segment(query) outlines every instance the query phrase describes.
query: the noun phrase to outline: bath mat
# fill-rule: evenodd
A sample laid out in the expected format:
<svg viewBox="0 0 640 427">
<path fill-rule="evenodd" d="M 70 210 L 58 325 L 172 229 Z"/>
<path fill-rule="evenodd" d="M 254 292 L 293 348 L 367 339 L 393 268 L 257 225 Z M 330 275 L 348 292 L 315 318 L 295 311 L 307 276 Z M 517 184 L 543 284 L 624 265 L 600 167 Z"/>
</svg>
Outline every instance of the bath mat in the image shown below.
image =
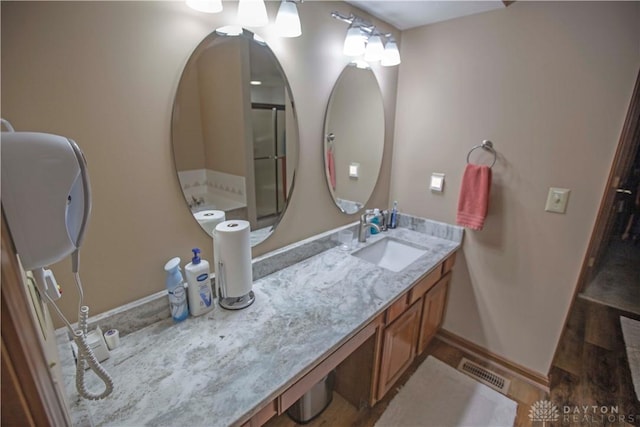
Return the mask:
<svg viewBox="0 0 640 427">
<path fill-rule="evenodd" d="M 640 321 L 621 316 L 620 319 L 626 350 L 633 383 L 637 399 L 640 401 Z"/>
<path fill-rule="evenodd" d="M 513 427 L 516 415 L 517 403 L 494 390 L 480 383 L 433 357 L 429 356 L 391 402 L 376 424 L 375 427 L 428 427 L 437 426 L 456 427 L 484 427 L 488 426 L 499 427 Z"/>
</svg>

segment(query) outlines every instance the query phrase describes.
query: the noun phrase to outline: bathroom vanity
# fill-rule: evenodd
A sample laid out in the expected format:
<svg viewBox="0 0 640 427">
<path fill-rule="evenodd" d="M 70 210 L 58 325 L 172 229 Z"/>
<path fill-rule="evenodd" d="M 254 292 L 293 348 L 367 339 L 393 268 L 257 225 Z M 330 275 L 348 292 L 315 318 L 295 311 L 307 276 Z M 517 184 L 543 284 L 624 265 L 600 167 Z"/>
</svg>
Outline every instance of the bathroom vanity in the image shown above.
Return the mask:
<svg viewBox="0 0 640 427">
<path fill-rule="evenodd" d="M 357 407 L 364 404 L 373 405 L 386 394 L 419 353 L 423 352 L 442 322 L 453 264 L 464 232 L 460 227 L 402 215 L 397 229 L 371 236 L 367 242 L 359 243 L 350 251 L 340 250 L 337 238 L 338 231 L 348 228 L 355 230 L 354 224 L 321 234 L 257 258 L 253 261 L 255 304 L 243 310 L 229 311 L 218 307 L 209 314 L 175 324 L 169 319 L 158 321 L 125 335 L 104 365 L 114 379 L 114 393 L 102 402 L 80 401 L 74 387 L 74 363 L 63 333 L 59 336 L 63 373 L 74 425 L 227 425 L 258 426 L 284 412 L 315 384 L 335 368 L 335 390 Z M 393 271 L 351 254 L 385 239 L 392 239 L 423 249 L 425 253 L 400 271 Z M 117 316 L 100 318 L 101 329 L 118 327 Z"/>
</svg>

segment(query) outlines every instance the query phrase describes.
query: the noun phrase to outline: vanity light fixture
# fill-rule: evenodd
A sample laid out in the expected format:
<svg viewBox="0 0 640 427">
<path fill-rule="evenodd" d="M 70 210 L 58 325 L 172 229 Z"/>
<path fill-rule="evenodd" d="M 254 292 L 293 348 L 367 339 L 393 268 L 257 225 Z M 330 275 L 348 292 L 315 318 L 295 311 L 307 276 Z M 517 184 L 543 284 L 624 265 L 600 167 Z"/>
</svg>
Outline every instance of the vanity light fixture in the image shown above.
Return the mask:
<svg viewBox="0 0 640 427">
<path fill-rule="evenodd" d="M 223 11 L 222 0 L 186 0 L 186 4 L 191 8 L 198 11 L 208 13 L 217 13 Z"/>
<path fill-rule="evenodd" d="M 262 85 L 262 81 L 256 80 L 251 80 L 250 83 L 250 85 L 254 86 L 258 86 Z"/>
<path fill-rule="evenodd" d="M 230 36 L 240 35 L 242 31 L 241 27 L 262 27 L 269 23 L 266 7 L 264 0 L 239 0 L 237 13 L 239 25 L 229 25 L 216 30 L 218 34 Z M 296 3 L 301 3 L 305 0 L 282 0 L 274 23 L 276 35 L 283 37 L 298 37 L 302 34 L 300 21 L 297 8 Z M 195 10 L 207 13 L 217 13 L 223 10 L 222 0 L 185 0 L 186 5 Z"/>
<path fill-rule="evenodd" d="M 352 23 L 348 29 L 347 34 L 345 38 L 343 49 L 344 55 L 349 56 L 355 57 L 360 56 L 364 54 L 366 49 L 366 36 L 359 25 L 355 25 Z"/>
<path fill-rule="evenodd" d="M 364 55 L 364 60 L 368 62 L 379 62 L 382 58 L 385 47 L 379 34 L 375 32 L 369 36 L 366 47 Z"/>
<path fill-rule="evenodd" d="M 296 5 L 294 0 L 282 0 L 275 20 L 276 33 L 282 37 L 298 37 L 302 34 L 300 21 Z"/>
<path fill-rule="evenodd" d="M 238 19 L 241 26 L 248 27 L 260 27 L 268 25 L 268 17 L 264 0 L 239 0 L 238 7 Z"/>
<path fill-rule="evenodd" d="M 338 12 L 334 11 L 330 15 L 336 19 L 349 24 L 343 48 L 343 53 L 347 56 L 358 57 L 364 55 L 364 61 L 373 62 L 381 61 L 381 65 L 386 66 L 392 66 L 400 64 L 400 55 L 396 41 L 391 33 L 382 33 L 371 23 L 353 14 L 345 17 Z"/>
<path fill-rule="evenodd" d="M 393 66 L 397 65 L 401 63 L 400 54 L 395 40 L 391 35 L 388 39 L 383 52 L 381 61 L 381 65 L 386 66 Z"/>
</svg>

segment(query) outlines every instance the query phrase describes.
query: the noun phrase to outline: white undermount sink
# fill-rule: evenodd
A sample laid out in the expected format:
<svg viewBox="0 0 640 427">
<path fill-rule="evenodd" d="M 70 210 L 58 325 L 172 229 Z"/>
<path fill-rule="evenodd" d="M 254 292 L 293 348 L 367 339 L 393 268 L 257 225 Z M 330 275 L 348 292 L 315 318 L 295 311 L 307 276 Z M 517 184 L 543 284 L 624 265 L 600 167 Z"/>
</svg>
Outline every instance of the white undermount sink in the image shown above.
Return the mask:
<svg viewBox="0 0 640 427">
<path fill-rule="evenodd" d="M 392 271 L 397 272 L 401 271 L 420 257 L 428 252 L 427 250 L 387 237 L 355 252 L 352 255 L 379 266 Z"/>
</svg>

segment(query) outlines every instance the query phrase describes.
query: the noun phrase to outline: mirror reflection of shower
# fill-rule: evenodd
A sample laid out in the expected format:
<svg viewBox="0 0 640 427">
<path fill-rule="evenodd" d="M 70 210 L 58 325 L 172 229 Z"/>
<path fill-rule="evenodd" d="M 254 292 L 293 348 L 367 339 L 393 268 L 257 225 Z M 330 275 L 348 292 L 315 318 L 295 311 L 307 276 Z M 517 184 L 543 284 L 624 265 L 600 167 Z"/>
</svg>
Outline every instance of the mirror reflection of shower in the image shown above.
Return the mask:
<svg viewBox="0 0 640 427">
<path fill-rule="evenodd" d="M 258 229 L 273 225 L 277 220 L 283 209 L 286 198 L 287 190 L 286 169 L 285 106 L 273 104 L 252 104 L 253 146 L 255 186 L 256 218 Z"/>
<path fill-rule="evenodd" d="M 248 210 L 256 215 L 249 221 L 254 223 L 253 230 L 263 230 L 268 233 L 278 221 L 285 206 L 293 175 L 287 173 L 287 125 L 292 113 L 288 96 L 285 80 L 269 50 L 258 44 L 253 44 L 250 49 L 251 77 L 251 119 L 253 138 L 253 154 L 254 196 L 250 199 L 255 202 L 255 208 Z"/>
</svg>

